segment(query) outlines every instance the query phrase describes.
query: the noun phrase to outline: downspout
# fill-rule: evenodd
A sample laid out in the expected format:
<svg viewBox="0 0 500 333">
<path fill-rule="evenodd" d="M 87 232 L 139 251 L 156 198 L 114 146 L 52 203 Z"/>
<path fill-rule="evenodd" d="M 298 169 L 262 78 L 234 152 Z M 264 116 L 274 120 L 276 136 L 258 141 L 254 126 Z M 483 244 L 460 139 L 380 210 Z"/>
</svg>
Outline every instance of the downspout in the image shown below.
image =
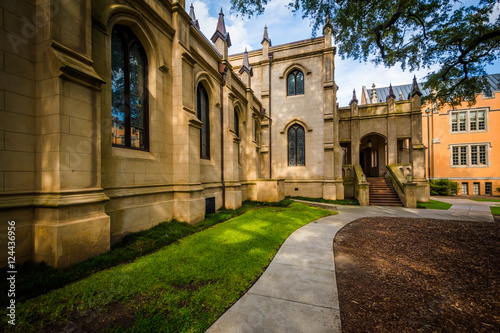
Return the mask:
<svg viewBox="0 0 500 333">
<path fill-rule="evenodd" d="M 221 146 L 221 173 L 222 195 L 222 208 L 225 208 L 225 189 L 224 168 L 224 133 L 223 110 L 223 105 L 224 107 L 223 98 L 223 89 L 226 82 L 226 74 L 228 70 L 227 66 L 225 64 L 219 63 L 219 71 L 222 75 L 221 83 L 220 88 L 220 124 L 221 130 L 220 134 Z"/>
<path fill-rule="evenodd" d="M 273 54 L 271 51 L 268 55 L 269 61 L 269 71 L 268 75 L 269 85 L 269 115 L 268 119 L 270 120 L 269 125 L 269 170 L 270 174 L 269 178 L 272 179 L 272 123 L 271 119 L 272 115 L 272 96 L 271 75 L 271 67 L 273 59 Z"/>
</svg>

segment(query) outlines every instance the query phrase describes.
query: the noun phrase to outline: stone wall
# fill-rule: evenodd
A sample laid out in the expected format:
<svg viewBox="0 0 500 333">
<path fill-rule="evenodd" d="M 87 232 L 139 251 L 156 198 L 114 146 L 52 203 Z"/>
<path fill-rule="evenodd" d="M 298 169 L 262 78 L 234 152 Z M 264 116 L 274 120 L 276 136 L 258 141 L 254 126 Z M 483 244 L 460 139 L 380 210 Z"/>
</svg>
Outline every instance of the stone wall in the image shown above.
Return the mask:
<svg viewBox="0 0 500 333">
<path fill-rule="evenodd" d="M 215 197 L 216 208 L 223 206 L 223 192 L 227 208 L 238 208 L 247 197 L 255 197 L 255 186 L 250 185 L 260 176 L 260 142 L 254 138 L 255 126 L 260 137 L 262 116 L 260 102 L 245 83 L 229 69 L 226 76 L 221 74 L 220 65 L 224 63 L 223 55 L 192 24 L 182 2 L 168 3 L 161 1 L 130 1 L 127 5 L 114 1 L 51 1 L 42 3 L 6 1 L 0 7 L 0 27 L 4 37 L 0 49 L 0 101 L 2 122 L 0 126 L 0 156 L 3 163 L 0 167 L 0 214 L 5 222 L 1 226 L 0 245 L 5 247 L 7 221 L 16 220 L 17 262 L 27 260 L 44 261 L 53 266 L 65 266 L 108 250 L 111 244 L 128 233 L 142 230 L 172 219 L 195 223 L 205 218 L 205 198 Z M 111 44 L 112 28 L 117 24 L 128 26 L 145 50 L 147 61 L 149 148 L 143 151 L 113 146 L 111 131 Z M 201 82 L 209 93 L 210 140 L 210 160 L 200 159 L 200 122 L 196 114 L 196 87 Z M 234 108 L 240 112 L 240 137 L 234 133 Z M 222 146 L 224 150 L 224 184 L 222 180 Z M 7 258 L 2 254 L 0 262 L 5 263 Z"/>
</svg>

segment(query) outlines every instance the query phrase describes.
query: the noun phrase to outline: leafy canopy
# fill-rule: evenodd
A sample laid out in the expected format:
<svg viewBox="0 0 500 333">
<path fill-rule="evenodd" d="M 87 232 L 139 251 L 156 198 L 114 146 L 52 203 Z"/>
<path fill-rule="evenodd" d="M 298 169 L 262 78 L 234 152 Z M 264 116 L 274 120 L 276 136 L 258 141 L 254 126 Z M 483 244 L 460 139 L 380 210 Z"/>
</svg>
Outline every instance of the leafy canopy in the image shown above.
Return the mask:
<svg viewBox="0 0 500 333">
<path fill-rule="evenodd" d="M 438 70 L 430 71 L 426 79 L 425 88 L 433 88 L 433 93 L 426 98 L 434 102 L 458 104 L 465 100 L 471 104 L 475 103 L 475 94 L 488 90 L 484 77 L 485 73 L 484 67 L 499 58 L 500 52 L 500 0 L 464 1 L 442 0 L 291 0 L 288 6 L 294 13 L 302 9 L 303 17 L 311 20 L 313 34 L 326 23 L 327 17 L 331 16 L 332 35 L 338 46 L 338 53 L 343 59 L 347 57 L 365 62 L 369 60 L 389 67 L 399 64 L 403 70 L 407 69 L 411 71 L 423 68 L 429 69 L 438 64 Z M 231 0 L 232 10 L 246 16 L 262 14 L 270 0 Z"/>
</svg>

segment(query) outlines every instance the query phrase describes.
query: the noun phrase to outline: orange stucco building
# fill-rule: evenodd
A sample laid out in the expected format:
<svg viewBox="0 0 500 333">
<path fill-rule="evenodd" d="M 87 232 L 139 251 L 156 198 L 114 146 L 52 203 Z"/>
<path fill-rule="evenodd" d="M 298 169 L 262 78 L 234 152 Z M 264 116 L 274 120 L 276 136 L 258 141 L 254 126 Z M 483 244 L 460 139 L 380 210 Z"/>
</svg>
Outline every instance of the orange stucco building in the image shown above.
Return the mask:
<svg viewBox="0 0 500 333">
<path fill-rule="evenodd" d="M 500 130 L 500 74 L 487 75 L 490 90 L 477 95 L 476 104 L 469 107 L 466 102 L 459 106 L 452 107 L 448 105 L 422 105 L 422 135 L 423 143 L 428 149 L 426 153 L 426 174 L 428 178 L 433 179 L 447 178 L 458 183 L 458 195 L 487 195 L 500 196 L 500 138 L 498 134 Z M 385 100 L 390 88 L 381 88 L 367 89 L 363 87 L 362 104 L 371 101 L 374 97 L 378 100 Z M 401 99 L 406 99 L 411 88 L 411 85 L 393 86 L 394 94 Z M 429 92 L 425 89 L 421 89 L 424 96 Z"/>
</svg>

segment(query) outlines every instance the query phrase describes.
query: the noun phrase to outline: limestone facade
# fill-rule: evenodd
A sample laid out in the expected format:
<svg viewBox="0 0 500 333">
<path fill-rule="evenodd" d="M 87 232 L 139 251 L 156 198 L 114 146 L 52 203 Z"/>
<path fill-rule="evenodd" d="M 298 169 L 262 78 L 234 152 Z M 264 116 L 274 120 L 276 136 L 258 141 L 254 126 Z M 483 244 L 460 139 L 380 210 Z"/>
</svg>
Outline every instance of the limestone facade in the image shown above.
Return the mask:
<svg viewBox="0 0 500 333">
<path fill-rule="evenodd" d="M 423 144 L 427 147 L 426 154 L 426 165 L 425 169 L 427 178 L 432 180 L 449 179 L 459 183 L 457 195 L 485 195 L 500 196 L 500 181 L 498 164 L 500 163 L 500 156 L 497 152 L 500 138 L 492 133 L 498 133 L 500 122 L 500 73 L 485 75 L 488 91 L 476 94 L 476 103 L 470 106 L 466 100 L 457 106 L 426 103 L 421 105 L 422 117 L 422 132 Z M 403 85 L 394 87 L 395 94 L 403 100 L 411 90 L 411 85 Z M 388 87 L 377 87 L 374 94 L 383 99 L 386 95 L 389 89 Z M 362 104 L 370 99 L 373 90 L 363 87 Z M 430 89 L 422 89 L 423 96 L 431 93 Z"/>
<path fill-rule="evenodd" d="M 424 155 L 420 153 L 421 129 L 420 100 L 417 93 L 411 101 L 379 103 L 362 107 L 353 102 L 349 108 L 337 108 L 334 75 L 335 48 L 331 45 L 330 25 L 326 26 L 322 37 L 273 47 L 266 30 L 262 49 L 229 57 L 230 36 L 225 29 L 222 11 L 211 41 L 201 33 L 193 11 L 188 15 L 184 1 L 136 0 L 4 1 L 0 4 L 0 29 L 2 36 L 0 47 L 0 193 L 0 247 L 7 248 L 7 221 L 16 221 L 16 262 L 32 260 L 62 267 L 109 250 L 111 244 L 128 233 L 142 230 L 172 219 L 194 223 L 201 221 L 207 212 L 221 207 L 236 208 L 245 200 L 277 201 L 288 195 L 340 199 L 357 195 L 353 167 L 361 162 L 361 151 L 370 139 L 378 150 L 379 168 L 367 170 L 367 157 L 363 159 L 366 172 L 383 176 L 385 164 L 396 161 L 398 140 L 412 139 L 411 149 L 402 154 L 416 180 L 423 178 Z M 1 265 L 7 262 L 5 250 L 0 256 Z"/>
</svg>

